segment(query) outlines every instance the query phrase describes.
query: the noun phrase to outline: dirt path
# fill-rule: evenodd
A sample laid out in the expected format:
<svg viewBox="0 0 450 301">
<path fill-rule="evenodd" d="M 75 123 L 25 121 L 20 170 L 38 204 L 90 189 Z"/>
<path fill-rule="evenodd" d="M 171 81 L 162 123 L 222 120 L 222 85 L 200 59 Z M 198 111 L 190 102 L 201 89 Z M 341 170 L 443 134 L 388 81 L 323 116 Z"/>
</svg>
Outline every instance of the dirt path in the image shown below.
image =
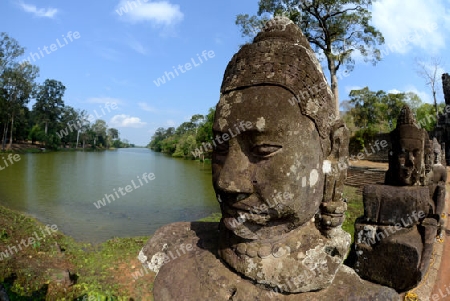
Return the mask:
<svg viewBox="0 0 450 301">
<path fill-rule="evenodd" d="M 350 160 L 349 163 L 350 166 L 359 167 L 367 167 L 373 169 L 387 170 L 388 168 L 388 163 L 385 163 L 375 162 L 364 160 Z"/>
</svg>

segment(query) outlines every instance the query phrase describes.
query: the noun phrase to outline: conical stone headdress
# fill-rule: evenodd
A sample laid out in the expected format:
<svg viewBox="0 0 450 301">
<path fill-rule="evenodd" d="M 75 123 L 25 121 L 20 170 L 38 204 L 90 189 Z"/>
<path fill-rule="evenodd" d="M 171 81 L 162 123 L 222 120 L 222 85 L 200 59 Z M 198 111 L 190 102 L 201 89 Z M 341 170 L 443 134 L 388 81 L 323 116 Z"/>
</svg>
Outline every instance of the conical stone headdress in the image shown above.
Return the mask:
<svg viewBox="0 0 450 301">
<path fill-rule="evenodd" d="M 302 113 L 313 120 L 319 133 L 322 138 L 328 138 L 330 130 L 336 119 L 334 98 L 318 61 L 307 40 L 299 28 L 286 17 L 277 17 L 267 23 L 263 31 L 258 34 L 251 44 L 244 45 L 234 56 L 228 65 L 225 72 L 221 90 L 222 95 L 238 89 L 260 85 L 272 85 L 284 87 L 295 95 L 295 100 L 299 105 Z"/>
</svg>

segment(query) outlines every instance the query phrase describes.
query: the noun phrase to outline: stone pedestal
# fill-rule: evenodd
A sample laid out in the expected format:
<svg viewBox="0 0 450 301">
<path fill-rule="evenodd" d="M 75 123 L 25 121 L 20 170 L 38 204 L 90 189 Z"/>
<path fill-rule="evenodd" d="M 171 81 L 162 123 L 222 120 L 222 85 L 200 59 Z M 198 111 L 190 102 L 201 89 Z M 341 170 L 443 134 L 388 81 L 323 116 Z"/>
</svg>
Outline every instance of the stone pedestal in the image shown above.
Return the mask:
<svg viewBox="0 0 450 301">
<path fill-rule="evenodd" d="M 365 212 L 364 216 L 357 219 L 355 226 L 355 248 L 357 259 L 354 267 L 356 272 L 364 279 L 394 288 L 398 291 L 406 291 L 416 286 L 422 279 L 428 268 L 434 241 L 437 233 L 437 219 L 427 218 L 433 207 L 433 202 L 430 197 L 430 189 L 426 186 L 406 186 L 400 187 L 385 185 L 368 185 L 364 187 L 363 197 Z"/>
</svg>

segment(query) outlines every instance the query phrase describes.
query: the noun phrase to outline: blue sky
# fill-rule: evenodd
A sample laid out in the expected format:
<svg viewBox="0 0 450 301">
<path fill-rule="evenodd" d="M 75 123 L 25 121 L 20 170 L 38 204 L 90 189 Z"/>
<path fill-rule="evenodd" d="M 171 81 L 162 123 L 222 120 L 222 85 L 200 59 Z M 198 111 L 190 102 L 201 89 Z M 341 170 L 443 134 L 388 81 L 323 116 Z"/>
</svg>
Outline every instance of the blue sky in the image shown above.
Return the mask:
<svg viewBox="0 0 450 301">
<path fill-rule="evenodd" d="M 40 68 L 39 83 L 48 78 L 61 81 L 66 87 L 65 104 L 102 117 L 109 126 L 119 129 L 122 138 L 138 145 L 147 145 L 157 127 L 177 126 L 195 114 L 206 114 L 209 108 L 217 104 L 222 79 L 226 66 L 233 55 L 247 39 L 241 37 L 239 29 L 235 24 L 236 15 L 242 13 L 255 14 L 258 6 L 258 0 L 237 1 L 173 0 L 164 1 L 156 0 L 114 1 L 0 0 L 0 31 L 6 32 L 26 48 L 24 59 L 34 54 L 30 61 Z M 424 80 L 416 75 L 415 57 L 426 60 L 433 56 L 441 57 L 444 71 L 449 72 L 450 52 L 447 46 L 450 36 L 450 0 L 379 0 L 372 6 L 373 24 L 384 34 L 385 40 L 383 60 L 374 66 L 358 58 L 354 71 L 340 80 L 340 100 L 347 100 L 350 89 L 368 86 L 372 90 L 415 92 L 426 102 L 432 102 L 431 93 Z M 106 103 L 117 103 L 117 109 L 106 110 Z M 157 79 L 164 77 L 167 72 L 171 79 L 163 83 Z M 439 86 L 438 100 L 444 100 Z M 173 70 L 174 65 L 178 73 Z"/>
</svg>

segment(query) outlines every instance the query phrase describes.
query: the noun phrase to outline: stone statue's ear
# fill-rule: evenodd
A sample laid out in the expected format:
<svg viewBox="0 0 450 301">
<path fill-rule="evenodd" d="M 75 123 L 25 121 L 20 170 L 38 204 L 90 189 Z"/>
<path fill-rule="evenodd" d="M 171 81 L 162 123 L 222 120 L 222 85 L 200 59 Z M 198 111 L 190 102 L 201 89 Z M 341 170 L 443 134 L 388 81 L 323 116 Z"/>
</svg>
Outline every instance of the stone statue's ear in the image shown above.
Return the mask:
<svg viewBox="0 0 450 301">
<path fill-rule="evenodd" d="M 349 131 L 342 120 L 337 120 L 333 126 L 330 134 L 331 150 L 324 163 L 325 184 L 324 185 L 324 197 L 321 205 L 320 224 L 322 230 L 326 230 L 341 225 L 344 219 L 344 214 L 347 208 L 345 200 L 343 198 L 344 183 L 347 175 L 349 146 Z"/>
</svg>

